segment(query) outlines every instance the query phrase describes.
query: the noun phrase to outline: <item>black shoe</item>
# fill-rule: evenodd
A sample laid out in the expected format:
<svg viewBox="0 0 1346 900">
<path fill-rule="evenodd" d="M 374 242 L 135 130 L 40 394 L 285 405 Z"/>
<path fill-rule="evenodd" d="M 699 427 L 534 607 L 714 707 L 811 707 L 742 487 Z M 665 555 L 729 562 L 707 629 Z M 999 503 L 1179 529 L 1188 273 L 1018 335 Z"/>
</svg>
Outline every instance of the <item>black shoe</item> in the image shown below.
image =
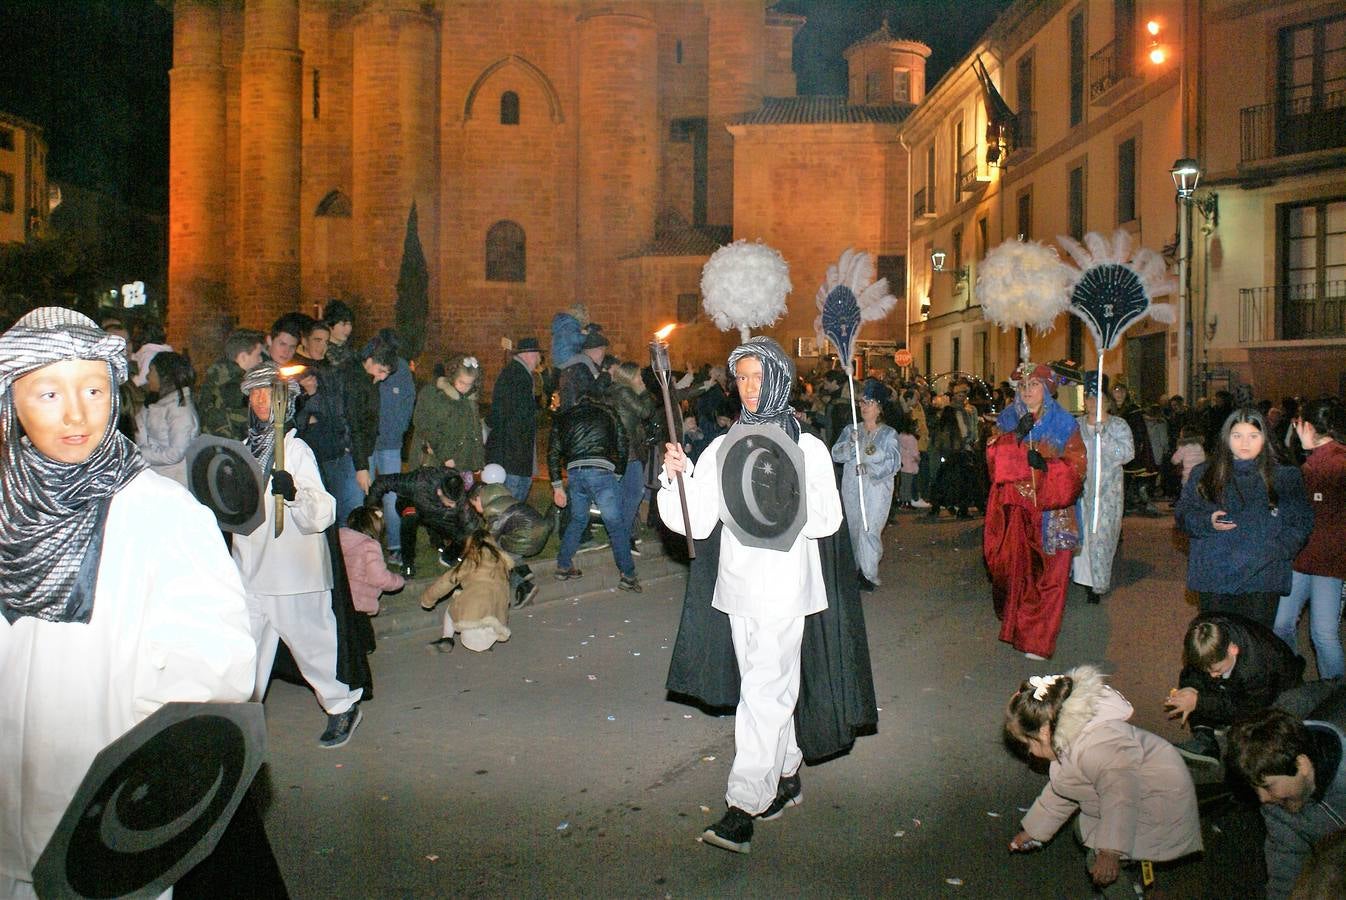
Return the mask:
<svg viewBox="0 0 1346 900">
<path fill-rule="evenodd" d="M 637 541 L 633 539 L 630 546 L 630 552 L 633 557 L 640 557 L 642 554 Z"/>
<path fill-rule="evenodd" d="M 703 842 L 733 852 L 746 854 L 750 852 L 750 844 L 753 831 L 753 817 L 740 808 L 730 806 L 721 820 L 706 829 L 702 835 Z"/>
<path fill-rule="evenodd" d="M 802 804 L 802 785 L 800 776 L 797 772 L 795 775 L 783 777 L 779 780 L 777 795 L 770 805 L 757 817 L 765 821 L 770 821 L 780 817 L 787 806 L 797 806 Z"/>
<path fill-rule="evenodd" d="M 862 575 L 857 575 L 858 587 L 859 591 L 864 592 L 873 592 L 876 588 L 875 584 Z"/>
<path fill-rule="evenodd" d="M 327 749 L 339 748 L 347 743 L 362 720 L 362 714 L 358 702 L 344 713 L 328 716 L 327 728 L 320 737 L 320 746 Z"/>
<path fill-rule="evenodd" d="M 1190 763 L 1205 767 L 1221 765 L 1219 746 L 1212 729 L 1206 727 L 1198 726 L 1192 730 L 1192 738 L 1185 742 L 1174 745 L 1179 753 Z"/>
<path fill-rule="evenodd" d="M 1099 604 L 1101 601 L 1101 595 L 1096 592 L 1091 588 L 1087 588 L 1087 604 Z"/>
<path fill-rule="evenodd" d="M 438 651 L 442 653 L 451 653 L 455 646 L 455 639 L 451 636 L 446 637 L 442 637 L 434 641 L 430 642 L 429 646 L 433 647 Z"/>
<path fill-rule="evenodd" d="M 618 588 L 624 591 L 636 593 L 643 593 L 643 588 L 639 581 L 637 576 L 633 575 L 630 576 L 622 575 L 619 580 Z"/>
<path fill-rule="evenodd" d="M 531 582 L 535 580 L 535 574 L 528 565 L 522 564 L 515 569 L 518 571 L 523 581 L 527 582 Z"/>
<path fill-rule="evenodd" d="M 520 583 L 515 592 L 515 596 L 510 606 L 511 609 L 516 609 L 524 607 L 532 603 L 539 590 L 538 586 L 527 581 Z"/>
<path fill-rule="evenodd" d="M 404 561 L 400 549 L 389 551 L 386 558 L 386 564 L 395 569 L 403 567 Z"/>
<path fill-rule="evenodd" d="M 583 574 L 579 568 L 572 566 L 565 569 L 556 569 L 554 573 L 554 578 L 558 581 L 567 581 L 581 578 Z"/>
</svg>

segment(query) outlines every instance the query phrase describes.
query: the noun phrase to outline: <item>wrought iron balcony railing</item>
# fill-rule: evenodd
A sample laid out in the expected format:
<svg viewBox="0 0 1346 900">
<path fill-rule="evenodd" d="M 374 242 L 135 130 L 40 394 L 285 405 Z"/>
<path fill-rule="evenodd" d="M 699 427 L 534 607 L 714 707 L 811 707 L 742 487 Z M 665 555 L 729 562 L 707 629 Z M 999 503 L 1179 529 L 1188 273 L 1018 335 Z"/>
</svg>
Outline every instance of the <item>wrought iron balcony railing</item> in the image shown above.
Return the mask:
<svg viewBox="0 0 1346 900">
<path fill-rule="evenodd" d="M 1240 111 L 1241 162 L 1245 163 L 1301 153 L 1333 149 L 1346 149 L 1346 91 L 1339 90 L 1330 93 L 1244 108 Z"/>
<path fill-rule="evenodd" d="M 979 159 L 978 149 L 975 145 L 962 153 L 960 159 L 958 185 L 960 194 L 972 193 L 984 188 L 990 181 L 990 170 L 989 165 Z"/>
<path fill-rule="evenodd" d="M 1112 101 L 1104 97 L 1115 87 L 1131 78 L 1134 69 L 1130 53 L 1120 47 L 1115 39 L 1090 56 L 1088 64 L 1089 90 L 1090 103 L 1107 103 Z"/>
<path fill-rule="evenodd" d="M 1292 285 L 1279 285 L 1240 289 L 1240 316 L 1239 339 L 1241 343 L 1252 343 L 1264 341 L 1346 337 L 1346 279 Z"/>
<path fill-rule="evenodd" d="M 923 188 L 915 193 L 913 200 L 913 218 L 932 217 L 935 215 L 933 200 L 927 188 Z"/>
</svg>

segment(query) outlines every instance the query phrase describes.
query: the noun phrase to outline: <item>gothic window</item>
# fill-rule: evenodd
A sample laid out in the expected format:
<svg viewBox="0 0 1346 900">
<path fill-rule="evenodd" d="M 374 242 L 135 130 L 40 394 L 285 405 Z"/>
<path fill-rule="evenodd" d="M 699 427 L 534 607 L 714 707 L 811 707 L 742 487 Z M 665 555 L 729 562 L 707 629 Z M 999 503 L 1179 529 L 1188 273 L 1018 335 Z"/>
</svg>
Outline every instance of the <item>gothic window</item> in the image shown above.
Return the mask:
<svg viewBox="0 0 1346 900">
<path fill-rule="evenodd" d="M 518 94 L 512 91 L 506 91 L 500 96 L 500 125 L 518 125 L 520 118 Z"/>
<path fill-rule="evenodd" d="M 683 44 L 680 38 L 675 41 L 675 59 L 677 64 L 683 64 Z"/>
<path fill-rule="evenodd" d="M 315 216 L 324 217 L 350 218 L 352 213 L 352 204 L 350 198 L 340 190 L 332 190 L 320 201 L 315 211 Z"/>
<path fill-rule="evenodd" d="M 525 235 L 522 227 L 511 221 L 503 220 L 494 224 L 487 232 L 485 249 L 486 261 L 486 281 L 524 282 L 526 274 L 526 249 Z"/>
</svg>

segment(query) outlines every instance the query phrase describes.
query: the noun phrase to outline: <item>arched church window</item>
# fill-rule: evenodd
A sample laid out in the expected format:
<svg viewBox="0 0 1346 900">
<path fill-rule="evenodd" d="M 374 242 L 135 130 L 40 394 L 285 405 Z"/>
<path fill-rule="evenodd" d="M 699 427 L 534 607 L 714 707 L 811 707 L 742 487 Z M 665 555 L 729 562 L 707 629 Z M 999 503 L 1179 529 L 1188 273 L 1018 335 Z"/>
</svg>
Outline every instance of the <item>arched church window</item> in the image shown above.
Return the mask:
<svg viewBox="0 0 1346 900">
<path fill-rule="evenodd" d="M 524 282 L 526 274 L 526 243 L 524 230 L 517 223 L 507 220 L 503 220 L 494 224 L 487 232 L 485 249 L 486 261 L 486 281 Z"/>
<path fill-rule="evenodd" d="M 352 213 L 352 202 L 346 194 L 338 189 L 329 192 L 319 203 L 315 210 L 315 216 L 320 216 L 350 218 Z"/>
<path fill-rule="evenodd" d="M 500 104 L 500 124 L 505 125 L 519 125 L 519 96 L 514 91 L 506 91 L 501 95 Z"/>
<path fill-rule="evenodd" d="M 675 41 L 675 60 L 678 65 L 683 64 L 683 44 L 680 38 Z"/>
</svg>

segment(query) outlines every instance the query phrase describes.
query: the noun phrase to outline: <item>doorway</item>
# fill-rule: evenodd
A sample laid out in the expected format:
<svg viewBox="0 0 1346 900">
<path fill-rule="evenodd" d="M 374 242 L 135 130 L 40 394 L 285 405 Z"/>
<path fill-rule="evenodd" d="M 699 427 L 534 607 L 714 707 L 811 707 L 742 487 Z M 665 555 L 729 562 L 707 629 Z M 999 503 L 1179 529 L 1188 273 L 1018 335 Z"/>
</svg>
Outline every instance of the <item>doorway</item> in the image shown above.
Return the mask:
<svg viewBox="0 0 1346 900">
<path fill-rule="evenodd" d="M 1125 369 L 1130 392 L 1137 402 L 1145 405 L 1158 402 L 1167 392 L 1167 332 L 1162 331 L 1151 334 L 1127 338 L 1125 352 Z"/>
</svg>

